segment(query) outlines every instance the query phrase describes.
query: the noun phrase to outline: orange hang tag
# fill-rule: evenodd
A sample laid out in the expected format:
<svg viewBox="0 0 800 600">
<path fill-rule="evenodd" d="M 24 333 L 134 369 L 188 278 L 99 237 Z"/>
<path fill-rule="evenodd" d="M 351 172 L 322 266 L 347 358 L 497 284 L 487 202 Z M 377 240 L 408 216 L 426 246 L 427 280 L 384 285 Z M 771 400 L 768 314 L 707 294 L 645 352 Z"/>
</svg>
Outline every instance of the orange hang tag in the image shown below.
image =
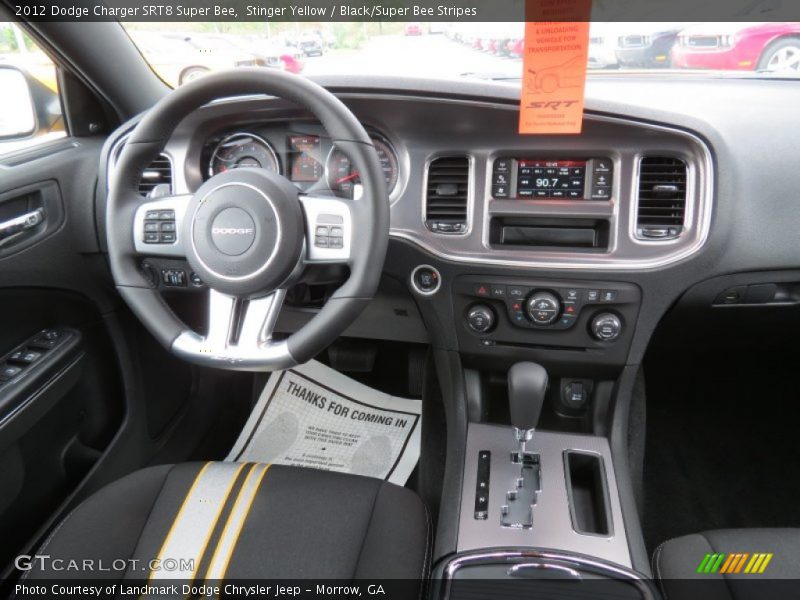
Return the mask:
<svg viewBox="0 0 800 600">
<path fill-rule="evenodd" d="M 582 126 L 588 55 L 591 0 L 526 0 L 526 16 L 519 128 L 520 134 L 577 134 L 581 132 Z"/>
</svg>

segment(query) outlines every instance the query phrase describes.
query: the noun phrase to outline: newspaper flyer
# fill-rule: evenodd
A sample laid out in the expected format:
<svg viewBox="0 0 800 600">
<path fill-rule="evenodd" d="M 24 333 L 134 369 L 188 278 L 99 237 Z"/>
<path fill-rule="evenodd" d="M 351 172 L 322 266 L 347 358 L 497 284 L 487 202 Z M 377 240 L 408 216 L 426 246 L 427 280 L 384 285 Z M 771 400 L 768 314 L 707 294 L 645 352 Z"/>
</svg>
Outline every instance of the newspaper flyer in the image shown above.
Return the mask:
<svg viewBox="0 0 800 600">
<path fill-rule="evenodd" d="M 420 458 L 421 401 L 394 397 L 365 386 L 318 362 L 312 362 L 272 374 L 227 460 L 242 462 L 251 461 L 316 468 L 375 477 L 403 486 Z"/>
</svg>

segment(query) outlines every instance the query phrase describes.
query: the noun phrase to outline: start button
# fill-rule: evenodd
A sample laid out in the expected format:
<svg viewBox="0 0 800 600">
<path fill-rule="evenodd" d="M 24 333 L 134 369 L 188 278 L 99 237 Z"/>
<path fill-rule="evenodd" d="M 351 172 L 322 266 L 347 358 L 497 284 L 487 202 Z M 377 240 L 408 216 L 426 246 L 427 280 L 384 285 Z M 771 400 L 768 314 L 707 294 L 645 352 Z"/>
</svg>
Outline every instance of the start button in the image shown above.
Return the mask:
<svg viewBox="0 0 800 600">
<path fill-rule="evenodd" d="M 435 294 L 439 289 L 441 285 L 441 275 L 437 269 L 428 265 L 420 265 L 413 270 L 411 278 L 411 287 L 419 294 L 427 296 Z"/>
</svg>

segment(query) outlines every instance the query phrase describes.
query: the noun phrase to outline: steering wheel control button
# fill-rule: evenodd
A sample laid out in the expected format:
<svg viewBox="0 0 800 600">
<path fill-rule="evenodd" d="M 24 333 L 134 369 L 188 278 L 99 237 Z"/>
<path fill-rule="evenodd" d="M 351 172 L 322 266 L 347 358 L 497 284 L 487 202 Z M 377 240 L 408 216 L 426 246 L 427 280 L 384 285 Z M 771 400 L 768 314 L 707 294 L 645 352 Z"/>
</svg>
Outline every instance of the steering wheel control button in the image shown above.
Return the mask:
<svg viewBox="0 0 800 600">
<path fill-rule="evenodd" d="M 492 330 L 496 321 L 495 313 L 490 306 L 478 304 L 471 307 L 467 314 L 467 325 L 475 333 L 483 334 Z"/>
<path fill-rule="evenodd" d="M 327 223 L 336 223 L 336 225 L 316 225 L 315 229 L 314 246 L 318 248 L 340 249 L 344 249 L 344 229 L 342 225 L 343 217 L 336 215 L 320 215 L 318 221 L 323 221 Z"/>
<path fill-rule="evenodd" d="M 251 215 L 239 207 L 231 207 L 223 210 L 213 220 L 211 232 L 211 236 L 215 246 L 223 253 L 229 256 L 239 256 L 248 250 L 253 244 L 255 240 L 255 223 Z"/>
<path fill-rule="evenodd" d="M 146 244 L 174 244 L 177 240 L 177 233 L 176 214 L 174 210 L 148 210 L 145 215 L 145 220 L 143 226 L 143 242 Z"/>
<path fill-rule="evenodd" d="M 412 271 L 411 282 L 412 287 L 419 295 L 428 296 L 435 294 L 441 287 L 441 276 L 438 270 L 431 266 L 427 265 L 420 265 Z"/>
<path fill-rule="evenodd" d="M 622 323 L 619 317 L 612 313 L 600 313 L 593 318 L 590 327 L 591 334 L 597 340 L 603 342 L 612 342 L 618 339 L 622 332 Z"/>
<path fill-rule="evenodd" d="M 555 294 L 545 291 L 538 291 L 531 294 L 526 303 L 526 311 L 528 316 L 534 324 L 541 326 L 549 326 L 556 322 L 561 311 L 561 304 L 560 300 Z"/>
</svg>

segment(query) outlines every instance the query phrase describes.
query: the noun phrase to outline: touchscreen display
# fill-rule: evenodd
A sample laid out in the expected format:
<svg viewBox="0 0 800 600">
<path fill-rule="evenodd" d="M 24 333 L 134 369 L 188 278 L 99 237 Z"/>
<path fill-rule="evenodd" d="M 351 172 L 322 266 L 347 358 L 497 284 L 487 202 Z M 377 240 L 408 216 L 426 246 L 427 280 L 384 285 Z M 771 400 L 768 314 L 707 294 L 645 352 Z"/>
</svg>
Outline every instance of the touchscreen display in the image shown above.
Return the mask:
<svg viewBox="0 0 800 600">
<path fill-rule="evenodd" d="M 580 199 L 585 198 L 586 169 L 587 161 L 573 160 L 518 160 L 517 197 L 526 198 Z"/>
</svg>

